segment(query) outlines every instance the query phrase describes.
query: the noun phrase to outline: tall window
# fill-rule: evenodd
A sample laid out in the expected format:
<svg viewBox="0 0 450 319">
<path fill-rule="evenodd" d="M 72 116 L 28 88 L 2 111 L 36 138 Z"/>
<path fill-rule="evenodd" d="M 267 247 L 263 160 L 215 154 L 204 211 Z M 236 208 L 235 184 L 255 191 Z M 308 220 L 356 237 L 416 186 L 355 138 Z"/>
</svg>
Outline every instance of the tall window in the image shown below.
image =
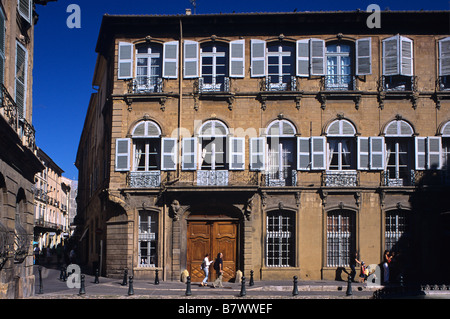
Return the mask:
<svg viewBox="0 0 450 319">
<path fill-rule="evenodd" d="M 267 70 L 269 90 L 286 90 L 288 86 L 291 82 L 291 78 L 295 73 L 295 45 L 287 42 L 275 42 L 267 44 Z"/>
<path fill-rule="evenodd" d="M 352 64 L 353 54 L 351 45 L 339 42 L 334 42 L 326 44 L 327 73 L 325 79 L 326 89 L 333 90 L 353 90 L 353 77 Z"/>
<path fill-rule="evenodd" d="M 286 211 L 274 211 L 267 213 L 266 230 L 266 265 L 269 267 L 290 267 L 295 266 L 295 217 L 294 213 Z"/>
<path fill-rule="evenodd" d="M 132 133 L 134 152 L 134 165 L 133 167 L 134 171 L 146 171 L 159 170 L 161 165 L 161 131 L 158 125 L 151 121 L 141 121 L 134 129 Z"/>
<path fill-rule="evenodd" d="M 355 169 L 356 165 L 356 139 L 355 141 L 356 130 L 353 125 L 353 124 L 346 120 L 334 120 L 329 126 L 327 130 L 327 139 L 329 150 L 329 170 L 342 170 Z"/>
<path fill-rule="evenodd" d="M 387 125 L 385 131 L 387 172 L 389 180 L 394 181 L 399 185 L 409 185 L 411 182 L 411 170 L 413 166 L 412 154 L 414 154 L 413 147 L 413 141 L 412 137 L 414 132 L 410 124 L 402 120 L 394 120 Z"/>
<path fill-rule="evenodd" d="M 383 82 L 383 89 L 387 91 L 408 91 L 413 89 L 413 71 L 414 67 L 413 50 L 413 42 L 411 39 L 398 35 L 382 40 L 382 67 L 384 84 Z"/>
<path fill-rule="evenodd" d="M 136 76 L 135 91 L 138 92 L 142 91 L 151 92 L 161 92 L 162 74 L 162 45 L 158 44 L 151 44 L 149 45 L 142 45 L 137 47 L 136 52 Z"/>
<path fill-rule="evenodd" d="M 201 45 L 201 65 L 202 91 L 212 91 L 217 92 L 224 91 L 228 91 L 228 61 L 229 57 L 228 54 L 229 46 L 218 42 L 212 42 Z"/>
<path fill-rule="evenodd" d="M 226 154 L 226 146 L 228 131 L 228 129 L 221 121 L 206 121 L 200 129 L 200 140 L 202 152 L 201 153 L 201 170 L 226 170 L 228 166 Z"/>
<path fill-rule="evenodd" d="M 284 120 L 276 120 L 271 123 L 267 129 L 267 142 L 268 146 L 267 163 L 267 184 L 270 186 L 294 186 L 294 176 L 293 171 L 296 171 L 296 138 L 295 140 L 296 129 L 291 122 Z"/>
<path fill-rule="evenodd" d="M 158 241 L 158 212 L 140 211 L 139 214 L 139 234 L 138 243 L 139 259 L 138 263 L 140 267 L 158 267 L 158 251 L 157 247 Z"/>
<path fill-rule="evenodd" d="M 410 229 L 410 219 L 407 211 L 397 210 L 386 212 L 385 223 L 385 250 L 406 252 L 409 246 L 411 238 Z"/>
<path fill-rule="evenodd" d="M 354 249 L 356 244 L 355 231 L 354 212 L 343 210 L 335 210 L 327 213 L 327 266 L 332 267 L 344 267 L 349 265 L 350 257 L 351 253 Z"/>
</svg>

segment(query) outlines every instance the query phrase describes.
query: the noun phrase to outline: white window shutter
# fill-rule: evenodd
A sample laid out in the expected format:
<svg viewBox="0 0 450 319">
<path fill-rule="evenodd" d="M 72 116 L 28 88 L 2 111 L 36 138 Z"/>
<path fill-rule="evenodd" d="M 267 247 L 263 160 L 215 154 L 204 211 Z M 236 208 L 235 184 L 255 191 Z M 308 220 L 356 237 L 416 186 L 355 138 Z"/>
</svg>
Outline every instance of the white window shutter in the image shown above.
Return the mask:
<svg viewBox="0 0 450 319">
<path fill-rule="evenodd" d="M 297 170 L 308 170 L 311 168 L 310 151 L 310 142 L 311 144 L 310 138 L 301 137 L 297 137 Z"/>
<path fill-rule="evenodd" d="M 264 171 L 265 169 L 265 163 L 266 143 L 266 139 L 263 137 L 259 137 L 257 138 L 251 138 L 250 141 L 250 170 L 255 171 Z"/>
<path fill-rule="evenodd" d="M 442 165 L 441 158 L 442 150 L 442 146 L 441 137 L 437 136 L 427 137 L 427 168 L 430 169 L 441 169 Z"/>
<path fill-rule="evenodd" d="M 162 149 L 161 154 L 161 170 L 168 171 L 176 170 L 177 156 L 176 158 L 177 150 L 177 139 L 175 138 L 162 138 L 161 143 L 162 147 L 160 148 Z"/>
<path fill-rule="evenodd" d="M 356 75 L 368 75 L 372 73 L 372 67 L 371 44 L 371 38 L 364 38 L 356 40 Z"/>
<path fill-rule="evenodd" d="M 416 170 L 422 170 L 426 169 L 426 142 L 427 138 L 425 137 L 415 137 L 415 166 Z"/>
<path fill-rule="evenodd" d="M 388 76 L 394 75 L 398 75 L 400 72 L 399 49 L 399 36 L 395 36 L 382 40 L 382 49 L 383 47 L 382 53 L 383 75 Z"/>
<path fill-rule="evenodd" d="M 400 53 L 401 61 L 401 70 L 400 74 L 402 75 L 409 76 L 413 76 L 413 42 L 411 39 L 404 37 L 400 37 L 399 42 L 400 40 L 400 45 L 401 49 Z"/>
<path fill-rule="evenodd" d="M 132 78 L 133 52 L 133 44 L 125 42 L 119 42 L 118 63 L 118 79 L 128 79 Z"/>
<path fill-rule="evenodd" d="M 308 39 L 304 39 L 302 40 L 298 40 L 297 43 L 296 47 L 297 63 L 297 70 L 296 75 L 299 77 L 309 77 L 309 72 L 310 64 L 309 60 L 310 56 L 309 49 L 309 44 L 310 40 Z"/>
<path fill-rule="evenodd" d="M 318 136 L 320 137 L 311 137 L 311 160 L 312 164 L 311 169 L 316 170 L 325 170 L 326 168 L 327 161 L 326 160 L 326 138 L 322 136 Z"/>
<path fill-rule="evenodd" d="M 316 39 L 311 39 L 310 42 L 310 65 L 311 75 L 325 75 L 326 70 L 325 47 L 325 42 L 324 40 Z"/>
<path fill-rule="evenodd" d="M 184 78 L 199 78 L 199 43 L 195 41 L 185 40 L 184 43 Z"/>
<path fill-rule="evenodd" d="M 15 88 L 15 101 L 18 108 L 19 118 L 22 118 L 26 116 L 26 105 L 27 87 L 28 55 L 28 51 L 18 42 L 16 42 L 16 51 Z"/>
<path fill-rule="evenodd" d="M 170 41 L 172 42 L 168 42 L 164 43 L 163 62 L 163 77 L 166 78 L 177 78 L 178 76 L 178 41 Z"/>
<path fill-rule="evenodd" d="M 252 39 L 251 42 L 251 77 L 264 77 L 266 74 L 266 59 L 265 55 L 266 51 L 266 42 L 262 40 L 258 40 Z"/>
<path fill-rule="evenodd" d="M 116 144 L 115 165 L 115 170 L 118 171 L 129 171 L 130 169 L 130 149 L 131 139 L 129 138 L 119 138 L 117 139 L 116 140 Z"/>
<path fill-rule="evenodd" d="M 20 15 L 21 16 L 29 23 L 31 23 L 32 9 L 32 0 L 19 0 L 18 3 L 18 11 Z"/>
<path fill-rule="evenodd" d="M 379 137 L 370 137 L 370 169 L 375 170 L 384 170 L 385 168 L 385 141 L 384 137 L 377 136 Z"/>
<path fill-rule="evenodd" d="M 450 36 L 439 41 L 439 75 L 442 76 L 446 76 L 450 75 Z"/>
<path fill-rule="evenodd" d="M 183 138 L 182 143 L 182 169 L 185 170 L 196 170 L 197 168 L 197 149 L 198 145 L 196 136 L 191 138 Z"/>
<path fill-rule="evenodd" d="M 233 137 L 229 138 L 229 169 L 232 170 L 244 170 L 245 168 L 245 138 L 237 137 Z"/>
<path fill-rule="evenodd" d="M 245 40 L 236 40 L 230 42 L 230 69 L 229 71 L 230 77 L 234 77 L 241 78 L 245 77 Z"/>
<path fill-rule="evenodd" d="M 370 159 L 369 154 L 370 154 L 369 149 L 369 138 L 367 137 L 357 137 L 357 166 L 358 170 L 368 170 L 369 168 Z"/>
</svg>

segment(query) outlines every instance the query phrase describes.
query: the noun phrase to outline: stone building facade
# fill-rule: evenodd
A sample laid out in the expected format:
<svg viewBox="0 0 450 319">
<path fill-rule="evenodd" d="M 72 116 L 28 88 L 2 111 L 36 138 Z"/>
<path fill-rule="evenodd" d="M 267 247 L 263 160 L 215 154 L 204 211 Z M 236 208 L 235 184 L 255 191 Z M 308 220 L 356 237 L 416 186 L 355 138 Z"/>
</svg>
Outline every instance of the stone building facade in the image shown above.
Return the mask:
<svg viewBox="0 0 450 319">
<path fill-rule="evenodd" d="M 102 274 L 120 277 L 126 267 L 137 278 L 153 278 L 157 269 L 163 280 L 179 280 L 182 271 L 187 270 L 194 281 L 201 281 L 200 263 L 207 252 L 214 258 L 221 251 L 224 255 L 225 280 L 232 280 L 239 269 L 248 277 L 252 269 L 256 279 L 291 279 L 295 274 L 302 280 L 333 279 L 348 271 L 352 252 L 356 250 L 367 264 L 380 264 L 385 250 L 397 251 L 403 273 L 411 280 L 425 274 L 439 277 L 437 264 L 448 259 L 448 169 L 450 118 L 448 82 L 450 45 L 447 12 L 381 12 L 382 27 L 378 29 L 366 26 L 367 12 L 267 13 L 158 16 L 104 15 L 96 49 L 98 56 L 93 83 L 98 90 L 92 96 L 79 146 L 76 163 L 79 170 L 78 215 L 83 224 L 80 242 L 84 262 L 97 264 L 101 260 Z"/>
<path fill-rule="evenodd" d="M 34 9 L 36 4 L 47 4 L 46 0 L 35 1 L 27 0 L 1 0 L 0 5 L 0 86 L 1 90 L 0 111 L 0 187 L 1 191 L 0 202 L 0 298 L 19 298 L 33 295 L 35 288 L 35 278 L 33 272 L 33 264 L 32 247 L 34 220 L 34 194 L 33 189 L 34 175 L 44 168 L 37 157 L 35 141 L 35 132 L 32 122 L 32 76 L 33 64 L 34 30 L 37 15 Z"/>
</svg>

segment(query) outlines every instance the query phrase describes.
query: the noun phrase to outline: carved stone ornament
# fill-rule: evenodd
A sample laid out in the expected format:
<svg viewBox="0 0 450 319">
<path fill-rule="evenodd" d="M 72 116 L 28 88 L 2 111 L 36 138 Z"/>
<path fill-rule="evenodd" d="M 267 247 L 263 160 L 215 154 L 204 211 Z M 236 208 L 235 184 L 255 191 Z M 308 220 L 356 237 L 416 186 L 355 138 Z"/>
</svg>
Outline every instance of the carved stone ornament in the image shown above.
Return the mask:
<svg viewBox="0 0 450 319">
<path fill-rule="evenodd" d="M 174 221 L 178 221 L 179 219 L 179 215 L 181 211 L 181 206 L 178 201 L 179 200 L 173 200 L 171 204 L 170 203 L 172 214 L 172 216 L 170 216 Z"/>
</svg>

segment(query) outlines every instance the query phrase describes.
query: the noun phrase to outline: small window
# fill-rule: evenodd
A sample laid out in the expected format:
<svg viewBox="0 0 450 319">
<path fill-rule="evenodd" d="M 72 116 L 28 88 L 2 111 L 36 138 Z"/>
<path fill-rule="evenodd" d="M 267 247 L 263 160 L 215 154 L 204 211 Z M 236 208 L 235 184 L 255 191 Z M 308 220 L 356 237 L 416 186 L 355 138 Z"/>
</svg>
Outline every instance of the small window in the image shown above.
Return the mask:
<svg viewBox="0 0 450 319">
<path fill-rule="evenodd" d="M 162 92 L 162 45 L 158 44 L 152 44 L 146 45 L 137 46 L 136 53 L 136 77 L 134 83 L 134 91 L 138 93 L 141 92 Z"/>
</svg>

